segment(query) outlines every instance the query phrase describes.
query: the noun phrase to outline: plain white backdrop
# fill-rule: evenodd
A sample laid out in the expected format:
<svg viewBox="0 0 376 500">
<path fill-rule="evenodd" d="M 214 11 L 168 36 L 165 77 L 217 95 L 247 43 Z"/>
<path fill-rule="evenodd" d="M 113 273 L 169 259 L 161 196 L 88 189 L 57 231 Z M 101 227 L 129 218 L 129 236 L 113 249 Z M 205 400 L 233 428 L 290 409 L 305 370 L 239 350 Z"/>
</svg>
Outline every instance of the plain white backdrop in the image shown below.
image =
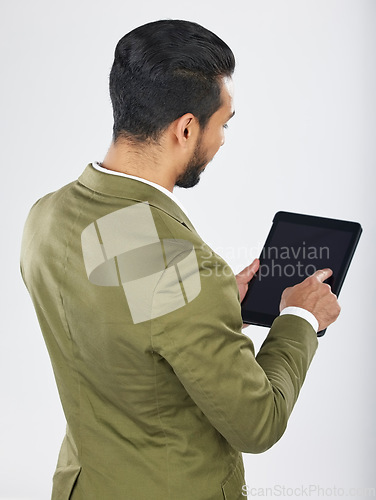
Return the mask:
<svg viewBox="0 0 376 500">
<path fill-rule="evenodd" d="M 199 234 L 238 271 L 257 256 L 277 210 L 286 210 L 361 222 L 364 231 L 340 296 L 342 312 L 338 321 L 330 327 L 321 342 L 284 436 L 270 451 L 260 455 L 245 455 L 247 482 L 252 496 L 289 498 L 302 496 L 323 497 L 364 498 L 366 487 L 375 488 L 375 320 L 375 261 L 376 73 L 376 2 L 372 0 L 293 0 L 171 1 L 145 2 L 68 0 L 64 2 L 19 0 L 15 2 L 1 2 L 0 31 L 1 70 L 1 196 L 2 246 L 0 378 L 1 390 L 0 499 L 48 500 L 60 443 L 65 431 L 65 423 L 48 357 L 30 299 L 19 275 L 19 252 L 23 223 L 32 204 L 40 197 L 77 178 L 89 162 L 103 159 L 111 140 L 112 115 L 108 90 L 108 78 L 116 42 L 127 32 L 141 24 L 166 17 L 196 21 L 218 34 L 232 47 L 238 62 L 234 77 L 236 117 L 230 122 L 226 143 L 202 176 L 199 186 L 190 190 L 176 190 Z M 251 326 L 246 331 L 258 348 L 268 330 Z"/>
</svg>

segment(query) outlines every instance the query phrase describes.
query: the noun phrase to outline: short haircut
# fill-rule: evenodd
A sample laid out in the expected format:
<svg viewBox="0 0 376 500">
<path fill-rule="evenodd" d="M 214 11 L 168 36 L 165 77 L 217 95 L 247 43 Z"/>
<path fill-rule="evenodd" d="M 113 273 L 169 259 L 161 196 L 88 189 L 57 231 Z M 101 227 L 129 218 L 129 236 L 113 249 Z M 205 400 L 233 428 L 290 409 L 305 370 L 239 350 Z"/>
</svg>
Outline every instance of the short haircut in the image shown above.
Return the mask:
<svg viewBox="0 0 376 500">
<path fill-rule="evenodd" d="M 114 120 L 113 133 L 114 143 L 123 136 L 139 141 L 158 140 L 162 132 L 174 121 L 186 113 L 192 113 L 198 120 L 201 128 L 204 128 L 212 114 L 221 106 L 221 91 L 220 78 L 232 76 L 235 66 L 235 58 L 230 48 L 215 34 L 196 23 L 180 20 L 162 20 L 143 25 L 133 30 L 120 39 L 116 47 L 114 61 L 110 75 L 110 95 L 112 103 Z"/>
</svg>

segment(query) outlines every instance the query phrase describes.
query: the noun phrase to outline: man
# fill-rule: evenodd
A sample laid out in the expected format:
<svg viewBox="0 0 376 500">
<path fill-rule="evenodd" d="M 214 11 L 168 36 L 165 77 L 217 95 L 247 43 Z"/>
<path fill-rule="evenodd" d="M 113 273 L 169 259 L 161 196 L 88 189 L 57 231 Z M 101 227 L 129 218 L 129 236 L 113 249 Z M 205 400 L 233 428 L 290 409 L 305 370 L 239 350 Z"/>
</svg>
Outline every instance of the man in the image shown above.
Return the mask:
<svg viewBox="0 0 376 500">
<path fill-rule="evenodd" d="M 242 332 L 240 303 L 257 268 L 257 259 L 235 278 L 224 261 L 203 242 L 172 193 L 174 186 L 189 187 L 196 185 L 200 175 L 222 145 L 227 121 L 234 115 L 231 82 L 235 59 L 229 47 L 213 33 L 194 23 L 169 20 L 143 25 L 123 37 L 118 43 L 110 78 L 110 91 L 114 113 L 113 141 L 102 164 L 89 164 L 78 180 L 39 200 L 31 210 L 24 232 L 21 260 L 22 275 L 32 297 L 51 360 L 68 426 L 53 479 L 53 500 L 211 500 L 243 498 L 242 487 L 245 483 L 241 452 L 260 453 L 272 446 L 282 435 L 317 346 L 316 330 L 326 328 L 339 314 L 338 302 L 324 281 L 332 271 L 320 270 L 302 283 L 284 292 L 281 301 L 281 316 L 276 319 L 256 359 L 252 342 Z"/>
</svg>

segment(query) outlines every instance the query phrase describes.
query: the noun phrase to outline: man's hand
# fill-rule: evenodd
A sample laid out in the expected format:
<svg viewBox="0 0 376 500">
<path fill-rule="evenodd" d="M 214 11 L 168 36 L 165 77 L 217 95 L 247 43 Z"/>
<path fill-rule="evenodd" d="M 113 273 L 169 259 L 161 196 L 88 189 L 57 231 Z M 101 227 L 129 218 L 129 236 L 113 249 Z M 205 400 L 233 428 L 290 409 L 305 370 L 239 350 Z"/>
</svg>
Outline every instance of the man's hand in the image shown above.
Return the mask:
<svg viewBox="0 0 376 500">
<path fill-rule="evenodd" d="M 242 302 L 245 296 L 248 289 L 248 284 L 258 270 L 260 263 L 259 259 L 255 259 L 252 263 L 240 272 L 236 277 L 237 284 L 239 289 L 240 301 Z"/>
<path fill-rule="evenodd" d="M 327 269 L 317 271 L 302 282 L 292 287 L 286 288 L 282 294 L 280 305 L 280 311 L 286 307 L 291 306 L 300 307 L 309 311 L 315 316 L 319 324 L 319 331 L 323 330 L 336 320 L 340 312 L 340 307 L 338 303 L 336 295 L 332 293 L 329 285 L 323 282 L 332 275 L 332 270 Z"/>
</svg>

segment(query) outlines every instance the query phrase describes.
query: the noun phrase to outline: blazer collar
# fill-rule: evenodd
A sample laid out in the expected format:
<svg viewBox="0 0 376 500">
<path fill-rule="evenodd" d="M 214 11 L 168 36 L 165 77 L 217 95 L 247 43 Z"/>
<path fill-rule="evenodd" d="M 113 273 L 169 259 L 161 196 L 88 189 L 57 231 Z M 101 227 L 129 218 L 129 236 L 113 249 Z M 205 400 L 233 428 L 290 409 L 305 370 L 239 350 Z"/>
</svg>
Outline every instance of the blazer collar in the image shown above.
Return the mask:
<svg viewBox="0 0 376 500">
<path fill-rule="evenodd" d="M 92 164 L 88 164 L 81 176 L 77 179 L 81 184 L 96 192 L 126 199 L 142 202 L 146 201 L 151 205 L 161 210 L 174 218 L 181 223 L 188 227 L 191 231 L 195 231 L 194 227 L 186 215 L 176 203 L 164 193 L 150 185 L 139 181 L 124 177 L 111 175 L 101 172 L 95 169 Z"/>
</svg>

